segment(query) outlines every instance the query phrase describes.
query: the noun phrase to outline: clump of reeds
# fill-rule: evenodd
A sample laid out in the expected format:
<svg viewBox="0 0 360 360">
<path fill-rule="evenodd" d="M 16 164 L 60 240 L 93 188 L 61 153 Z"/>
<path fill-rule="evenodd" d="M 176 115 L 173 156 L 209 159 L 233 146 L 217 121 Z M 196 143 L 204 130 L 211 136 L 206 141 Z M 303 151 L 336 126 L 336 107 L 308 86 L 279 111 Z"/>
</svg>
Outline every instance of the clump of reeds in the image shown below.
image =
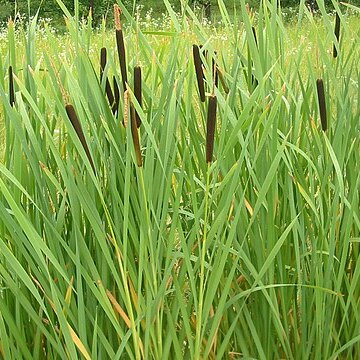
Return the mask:
<svg viewBox="0 0 360 360">
<path fill-rule="evenodd" d="M 320 113 L 320 118 L 323 132 L 327 130 L 327 120 L 326 105 L 324 87 L 323 80 L 321 79 L 317 79 L 316 83 L 317 89 L 318 101 Z"/>
<path fill-rule="evenodd" d="M 335 26 L 334 32 L 337 43 L 338 44 L 339 44 L 340 32 L 340 18 L 338 14 L 339 13 L 336 13 Z M 336 58 L 338 54 L 337 47 L 336 49 L 336 45 L 334 42 L 333 49 L 333 57 Z"/>
<path fill-rule="evenodd" d="M 121 22 L 120 18 L 121 10 L 117 4 L 115 4 L 114 7 L 115 28 L 116 32 L 116 41 L 119 60 L 123 86 L 123 89 L 125 92 L 126 88 L 127 80 L 126 59 L 125 47 L 124 38 L 122 30 Z"/>
<path fill-rule="evenodd" d="M 216 121 L 217 103 L 217 99 L 216 95 L 213 94 L 209 96 L 208 104 L 207 121 L 206 144 L 206 162 L 211 164 L 213 157 L 214 140 L 216 125 Z"/>
<path fill-rule="evenodd" d="M 135 66 L 134 71 L 134 94 L 136 99 L 141 107 L 142 105 L 142 80 L 141 67 L 139 66 Z M 136 123 L 138 128 L 139 128 L 141 124 L 141 120 L 139 115 L 137 111 L 135 113 L 136 119 Z"/>
<path fill-rule="evenodd" d="M 12 66 L 9 66 L 8 72 L 9 78 L 9 101 L 11 106 L 13 107 L 15 104 L 15 95 L 14 88 L 13 71 Z"/>
<path fill-rule="evenodd" d="M 112 106 L 113 113 L 115 113 L 117 109 L 115 104 L 115 100 L 114 95 L 111 88 L 110 82 L 109 82 L 108 78 L 106 78 L 105 85 L 105 89 L 111 108 Z M 100 81 L 102 81 L 105 67 L 106 67 L 107 61 L 107 49 L 105 48 L 101 48 L 100 59 Z"/>
<path fill-rule="evenodd" d="M 74 105 L 68 104 L 65 107 L 68 117 L 83 147 L 88 158 L 94 173 L 96 173 L 96 171 L 95 166 L 88 147 L 79 119 L 73 106 Z"/>
<path fill-rule="evenodd" d="M 197 81 L 200 97 L 201 102 L 205 102 L 205 91 L 204 80 L 204 76 L 200 54 L 199 46 L 197 45 L 193 45 L 193 56 Z"/>
</svg>

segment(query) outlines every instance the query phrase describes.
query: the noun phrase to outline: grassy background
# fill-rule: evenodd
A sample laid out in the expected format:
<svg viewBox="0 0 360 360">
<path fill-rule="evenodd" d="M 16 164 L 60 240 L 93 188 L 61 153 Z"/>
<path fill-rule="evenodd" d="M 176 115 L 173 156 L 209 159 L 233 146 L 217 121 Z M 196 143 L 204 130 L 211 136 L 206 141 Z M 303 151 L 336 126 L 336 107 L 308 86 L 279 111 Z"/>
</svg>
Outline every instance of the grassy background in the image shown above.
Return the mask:
<svg viewBox="0 0 360 360">
<path fill-rule="evenodd" d="M 346 7 L 336 8 L 342 24 L 339 44 L 333 33 L 335 16 L 326 12 L 320 1 L 320 14 L 314 18 L 303 5 L 291 24 L 284 21 L 282 13 L 266 0 L 257 15 L 249 13 L 242 1 L 241 21 L 232 22 L 222 6 L 222 27 L 201 24 L 189 8 L 185 18 L 171 12 L 162 18 L 134 19 L 123 7 L 123 16 L 130 98 L 141 119 L 139 131 L 130 125 L 129 106 L 121 86 L 120 109 L 114 116 L 105 93 L 106 79 L 122 84 L 113 30 L 103 27 L 98 31 L 74 20 L 68 12 L 67 32 L 59 37 L 50 26 L 38 26 L 34 19 L 27 29 L 10 23 L 1 40 L 0 95 L 6 137 L 0 172 L 0 358 L 57 359 L 69 358 L 110 359 L 219 359 L 228 358 L 291 359 L 328 358 L 359 359 L 360 349 L 359 279 L 360 197 L 359 153 L 360 149 L 360 80 L 359 17 L 348 12 Z M 213 163 L 205 160 L 209 95 L 217 97 L 217 122 Z M 201 44 L 207 95 L 204 104 L 199 98 L 192 56 L 192 44 Z M 321 130 L 316 84 L 318 78 L 323 79 L 329 127 L 326 131 Z M 133 99 L 133 68 L 140 64 L 143 75 L 143 106 Z M 70 104 L 75 108 L 90 153 L 86 151 L 64 108 Z M 212 57 L 216 61 L 230 91 L 226 93 L 223 85 L 213 88 Z M 99 81 L 99 52 L 105 46 L 109 57 L 103 78 Z M 9 64 L 15 74 L 15 106 L 9 105 Z M 139 134 L 143 166 L 138 167 L 133 137 Z M 335 60 L 332 55 L 334 41 L 340 55 Z M 257 43 L 251 27 L 256 29 Z"/>
</svg>

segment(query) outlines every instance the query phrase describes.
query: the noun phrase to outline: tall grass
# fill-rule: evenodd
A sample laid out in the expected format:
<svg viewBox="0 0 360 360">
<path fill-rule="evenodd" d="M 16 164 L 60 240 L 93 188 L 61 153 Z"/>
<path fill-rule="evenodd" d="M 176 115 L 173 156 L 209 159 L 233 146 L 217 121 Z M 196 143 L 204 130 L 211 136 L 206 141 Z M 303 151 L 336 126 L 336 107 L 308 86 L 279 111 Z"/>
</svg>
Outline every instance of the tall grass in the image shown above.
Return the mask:
<svg viewBox="0 0 360 360">
<path fill-rule="evenodd" d="M 119 1 L 124 26 L 114 32 L 93 33 L 87 23 L 79 25 L 60 0 L 56 0 L 67 17 L 68 34 L 60 39 L 48 32 L 49 44 L 37 43 L 36 17 L 26 31 L 15 35 L 13 22 L 9 24 L 6 54 L 1 59 L 0 93 L 5 129 L 5 146 L 0 174 L 0 356 L 5 359 L 174 359 L 258 358 L 263 359 L 358 359 L 360 355 L 360 265 L 359 254 L 360 226 L 359 193 L 360 107 L 359 20 L 355 17 L 349 18 L 346 7 L 333 2 L 340 20 L 341 38 L 334 35 L 333 16 L 326 13 L 323 1 L 318 1 L 321 16 L 316 19 L 301 0 L 297 22 L 289 31 L 275 2 L 263 0 L 259 12 L 253 16 L 242 1 L 239 20 L 232 24 L 222 0 L 218 1 L 225 26 L 221 30 L 202 25 L 188 6 L 182 14 L 175 14 L 167 0 L 163 0 L 171 19 L 171 28 L 144 32 Z M 205 101 L 200 99 L 193 57 L 193 44 L 202 44 L 200 55 Z M 114 112 L 106 94 L 111 76 L 121 89 L 114 87 L 118 103 Z M 14 75 L 15 102 L 10 100 L 8 70 L 11 65 Z M 98 73 L 100 48 L 106 48 L 107 58 L 101 62 L 101 81 Z M 59 55 L 59 40 L 66 49 L 66 56 Z M 319 116 L 326 110 L 327 131 Z M 215 86 L 215 72 L 219 74 L 222 86 Z M 336 59 L 332 55 L 334 43 L 338 51 Z"/>
</svg>

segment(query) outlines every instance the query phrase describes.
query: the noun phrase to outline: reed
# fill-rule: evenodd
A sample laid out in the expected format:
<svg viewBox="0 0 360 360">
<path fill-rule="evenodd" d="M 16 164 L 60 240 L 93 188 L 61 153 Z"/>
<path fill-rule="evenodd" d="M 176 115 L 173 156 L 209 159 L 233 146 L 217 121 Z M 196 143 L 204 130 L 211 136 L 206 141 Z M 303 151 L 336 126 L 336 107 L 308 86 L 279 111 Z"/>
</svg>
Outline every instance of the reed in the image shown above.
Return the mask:
<svg viewBox="0 0 360 360">
<path fill-rule="evenodd" d="M 325 132 L 327 129 L 328 125 L 327 121 L 326 104 L 324 88 L 323 80 L 321 79 L 317 79 L 316 84 L 317 88 L 318 102 L 320 114 L 320 118 L 322 127 L 322 130 Z"/>
<path fill-rule="evenodd" d="M 121 23 L 120 14 L 121 16 L 121 11 L 118 5 L 116 3 L 114 6 L 115 28 L 115 32 L 117 48 L 118 55 L 119 59 L 121 75 L 122 77 L 123 91 L 125 91 L 126 90 L 127 78 L 126 55 L 124 38 Z"/>
<path fill-rule="evenodd" d="M 141 107 L 142 107 L 142 78 L 141 67 L 139 66 L 135 66 L 134 71 L 134 94 L 136 99 Z M 141 124 L 141 120 L 139 115 L 137 111 L 136 110 L 135 116 L 136 114 L 136 123 L 138 128 L 139 128 Z"/>
<path fill-rule="evenodd" d="M 338 13 L 336 13 L 335 25 L 334 34 L 336 39 L 336 43 L 334 43 L 333 48 L 333 56 L 335 59 L 338 55 L 337 46 L 339 46 L 340 30 L 340 18 Z"/>
<path fill-rule="evenodd" d="M 14 106 L 15 104 L 15 95 L 14 88 L 13 71 L 12 66 L 9 66 L 8 72 L 9 78 L 9 101 L 11 106 Z"/>
<path fill-rule="evenodd" d="M 205 103 L 205 91 L 204 80 L 204 76 L 200 54 L 199 46 L 195 45 L 193 45 L 193 56 L 197 81 L 199 93 L 200 95 L 200 100 Z"/>
<path fill-rule="evenodd" d="M 67 104 L 65 107 L 67 115 L 82 145 L 90 163 L 94 173 L 96 173 L 96 169 L 92 158 L 85 138 L 81 125 L 76 112 L 72 104 Z"/>
<path fill-rule="evenodd" d="M 207 163 L 211 163 L 213 159 L 214 140 L 216 124 L 217 101 L 217 97 L 213 94 L 209 96 L 208 103 L 207 121 L 206 144 L 206 161 Z"/>
</svg>

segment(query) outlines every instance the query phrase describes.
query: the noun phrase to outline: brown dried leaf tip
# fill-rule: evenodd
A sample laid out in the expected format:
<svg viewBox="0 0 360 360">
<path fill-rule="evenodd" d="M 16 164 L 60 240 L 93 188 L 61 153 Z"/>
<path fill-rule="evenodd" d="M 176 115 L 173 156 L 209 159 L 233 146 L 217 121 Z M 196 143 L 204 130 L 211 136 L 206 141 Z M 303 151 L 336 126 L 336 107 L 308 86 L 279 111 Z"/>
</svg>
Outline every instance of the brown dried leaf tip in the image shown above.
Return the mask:
<svg viewBox="0 0 360 360">
<path fill-rule="evenodd" d="M 79 120 L 75 110 L 73 106 L 71 104 L 67 104 L 65 107 L 68 117 L 71 122 L 74 129 L 77 134 L 80 141 L 88 158 L 94 173 L 96 173 L 95 166 L 92 159 L 86 140 Z"/>
<path fill-rule="evenodd" d="M 195 45 L 193 45 L 193 56 L 197 81 L 200 96 L 200 100 L 205 103 L 205 93 L 204 80 L 204 76 L 202 66 L 202 62 L 201 60 L 199 46 Z"/>
<path fill-rule="evenodd" d="M 321 79 L 317 79 L 316 83 L 317 89 L 318 101 L 320 113 L 320 118 L 323 132 L 327 130 L 327 121 L 326 104 L 325 97 L 323 80 Z"/>
<path fill-rule="evenodd" d="M 211 164 L 213 156 L 214 140 L 216 125 L 217 100 L 216 96 L 214 95 L 210 95 L 208 104 L 207 123 L 206 144 L 206 162 Z"/>
<path fill-rule="evenodd" d="M 334 32 L 336 40 L 336 43 L 334 43 L 333 48 L 333 57 L 336 58 L 338 54 L 336 46 L 339 44 L 340 32 L 340 18 L 338 14 L 339 13 L 336 13 L 335 26 Z"/>
</svg>

